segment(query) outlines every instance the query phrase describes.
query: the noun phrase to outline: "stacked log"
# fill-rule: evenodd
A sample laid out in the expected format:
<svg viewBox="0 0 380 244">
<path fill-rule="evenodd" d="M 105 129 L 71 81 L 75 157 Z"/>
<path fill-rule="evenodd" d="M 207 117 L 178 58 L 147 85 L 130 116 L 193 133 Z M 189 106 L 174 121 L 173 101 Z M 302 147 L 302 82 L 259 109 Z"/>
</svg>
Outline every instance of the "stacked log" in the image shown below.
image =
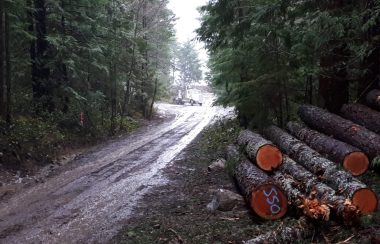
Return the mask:
<svg viewBox="0 0 380 244">
<path fill-rule="evenodd" d="M 314 233 L 314 226 L 307 218 L 303 217 L 297 221 L 297 224 L 289 227 L 285 226 L 281 227 L 277 230 L 268 232 L 253 239 L 243 243 L 248 244 L 256 244 L 277 243 L 282 243 L 284 244 L 289 243 L 289 244 L 293 243 L 302 242 L 306 238 L 310 236 Z"/>
<path fill-rule="evenodd" d="M 274 174 L 273 178 L 282 188 L 286 194 L 290 203 L 294 206 L 298 208 L 303 210 L 304 215 L 312 219 L 328 221 L 330 216 L 330 209 L 327 205 L 322 203 L 317 199 L 313 197 L 309 197 L 302 193 L 300 189 L 302 187 L 302 183 L 296 181 L 292 176 L 288 174 L 284 174 L 280 172 L 276 171 Z"/>
<path fill-rule="evenodd" d="M 338 170 L 337 166 L 331 161 L 325 158 L 302 142 L 295 138 L 278 127 L 272 126 L 263 130 L 266 137 L 278 145 L 280 149 L 281 149 L 310 171 L 321 178 L 325 182 L 340 193 L 351 200 L 353 204 L 357 206 L 362 213 L 370 213 L 375 211 L 377 207 L 378 201 L 376 194 L 363 183 L 355 179 L 348 173 L 344 171 Z"/>
<path fill-rule="evenodd" d="M 296 137 L 318 152 L 327 157 L 336 163 L 343 165 L 343 167 L 353 175 L 356 176 L 360 175 L 364 173 L 368 170 L 369 164 L 369 160 L 367 156 L 359 149 L 348 144 L 340 141 L 311 129 L 300 123 L 294 122 L 289 122 L 287 125 L 287 129 Z"/>
<path fill-rule="evenodd" d="M 346 104 L 344 105 L 343 105 L 340 111 L 341 116 L 354 122 L 365 127 L 370 130 L 378 134 L 380 134 L 380 112 L 376 111 L 365 106 L 360 104 Z"/>
<path fill-rule="evenodd" d="M 280 166 L 282 162 L 283 158 L 281 151 L 271 142 L 265 139 L 260 135 L 247 130 L 241 132 L 238 138 L 238 144 L 246 150 L 249 159 L 256 163 L 259 168 L 265 171 L 272 171 Z"/>
<path fill-rule="evenodd" d="M 357 222 L 360 212 L 356 206 L 352 204 L 350 200 L 344 197 L 337 194 L 337 192 L 330 187 L 323 183 L 314 175 L 289 157 L 284 157 L 284 161 L 278 170 L 280 172 L 283 174 L 290 174 L 293 178 L 299 182 L 302 182 L 302 191 L 309 195 L 313 195 L 323 203 L 327 204 L 331 209 L 335 217 L 343 221 L 345 224 L 350 225 L 353 223 Z"/>
<path fill-rule="evenodd" d="M 376 89 L 369 92 L 366 97 L 366 103 L 373 108 L 379 111 L 380 111 L 380 90 L 376 90 Z"/>
<path fill-rule="evenodd" d="M 248 200 L 253 211 L 259 216 L 264 219 L 271 220 L 278 219 L 282 217 L 286 214 L 288 205 L 287 204 L 288 200 L 282 189 L 276 184 L 274 180 L 254 165 L 248 160 L 246 158 L 242 157 L 235 167 L 234 175 L 237 181 L 239 186 L 247 200 Z M 230 146 L 227 150 L 227 155 L 229 160 L 240 157 L 236 147 Z"/>
<path fill-rule="evenodd" d="M 328 135 L 332 135 L 336 138 L 359 148 L 364 152 L 372 159 L 380 155 L 380 136 L 364 127 L 354 123 L 339 116 L 328 112 L 327 111 L 317 107 L 309 105 L 303 105 L 299 108 L 298 112 L 300 117 L 308 126 L 321 132 Z"/>
</svg>

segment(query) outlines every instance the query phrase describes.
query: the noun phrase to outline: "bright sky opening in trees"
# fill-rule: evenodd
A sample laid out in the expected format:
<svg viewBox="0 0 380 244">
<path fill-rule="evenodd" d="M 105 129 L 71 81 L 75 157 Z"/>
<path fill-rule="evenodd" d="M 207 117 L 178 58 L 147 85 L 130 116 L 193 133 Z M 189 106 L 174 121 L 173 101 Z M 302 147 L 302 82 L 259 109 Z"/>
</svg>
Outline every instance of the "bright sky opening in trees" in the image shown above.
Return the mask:
<svg viewBox="0 0 380 244">
<path fill-rule="evenodd" d="M 191 40 L 195 39 L 196 35 L 195 30 L 200 27 L 200 14 L 197 9 L 197 8 L 207 4 L 207 0 L 170 0 L 169 7 L 175 14 L 177 18 L 175 29 L 176 31 L 177 40 L 182 43 L 186 42 L 187 40 Z M 203 71 L 205 71 L 206 63 L 207 65 L 208 56 L 204 48 L 202 43 L 194 41 L 196 47 L 199 52 L 199 57 L 202 63 L 203 67 Z"/>
</svg>

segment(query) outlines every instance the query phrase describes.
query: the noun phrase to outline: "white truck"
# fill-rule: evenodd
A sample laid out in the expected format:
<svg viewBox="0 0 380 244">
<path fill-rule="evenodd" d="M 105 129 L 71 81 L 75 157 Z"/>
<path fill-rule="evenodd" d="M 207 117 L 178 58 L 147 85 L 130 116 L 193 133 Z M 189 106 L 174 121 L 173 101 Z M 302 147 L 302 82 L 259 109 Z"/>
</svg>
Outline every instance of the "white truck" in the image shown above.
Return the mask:
<svg viewBox="0 0 380 244">
<path fill-rule="evenodd" d="M 178 93 L 177 97 L 173 99 L 173 102 L 176 104 L 180 105 L 189 104 L 192 106 L 197 104 L 201 106 L 202 106 L 203 102 L 203 96 L 202 91 L 201 91 L 197 89 L 189 88 L 187 89 L 186 89 L 183 97 L 181 91 L 178 91 Z"/>
</svg>

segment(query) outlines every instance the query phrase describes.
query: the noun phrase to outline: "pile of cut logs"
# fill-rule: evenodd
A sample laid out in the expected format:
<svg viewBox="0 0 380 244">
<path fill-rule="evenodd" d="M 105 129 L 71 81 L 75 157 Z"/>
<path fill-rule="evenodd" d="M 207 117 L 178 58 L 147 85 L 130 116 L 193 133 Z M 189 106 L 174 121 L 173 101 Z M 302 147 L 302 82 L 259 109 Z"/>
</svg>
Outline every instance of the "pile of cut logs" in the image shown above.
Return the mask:
<svg viewBox="0 0 380 244">
<path fill-rule="evenodd" d="M 356 223 L 360 215 L 376 212 L 378 205 L 378 197 L 367 185 L 355 178 L 367 172 L 371 160 L 380 155 L 380 91 L 374 91 L 368 95 L 367 100 L 373 109 L 359 104 L 351 104 L 343 106 L 339 115 L 333 114 L 315 106 L 303 105 L 299 108 L 299 116 L 305 124 L 297 122 L 288 122 L 286 131 L 275 126 L 266 127 L 260 134 L 247 130 L 241 132 L 237 140 L 237 145 L 230 145 L 227 149 L 227 160 L 235 163 L 234 174 L 238 184 L 254 212 L 263 219 L 273 220 L 281 218 L 287 213 L 288 203 L 300 209 L 307 218 L 325 221 L 333 219 L 347 225 Z"/>
</svg>

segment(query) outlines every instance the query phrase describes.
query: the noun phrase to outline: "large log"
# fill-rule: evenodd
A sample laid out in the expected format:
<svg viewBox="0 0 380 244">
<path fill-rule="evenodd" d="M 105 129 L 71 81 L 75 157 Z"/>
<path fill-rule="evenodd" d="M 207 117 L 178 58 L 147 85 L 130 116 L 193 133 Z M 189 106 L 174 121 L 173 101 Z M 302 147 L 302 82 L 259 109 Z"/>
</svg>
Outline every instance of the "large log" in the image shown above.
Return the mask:
<svg viewBox="0 0 380 244">
<path fill-rule="evenodd" d="M 330 187 L 323 183 L 319 181 L 317 177 L 300 165 L 290 158 L 285 155 L 283 164 L 279 167 L 278 171 L 283 174 L 287 174 L 291 175 L 294 179 L 302 183 L 301 191 L 302 191 L 309 195 L 313 195 L 323 203 L 327 204 L 331 209 L 334 216 L 342 220 L 345 224 L 350 225 L 357 222 L 360 212 L 356 206 L 352 204 L 350 200 L 342 196 L 337 194 L 337 192 Z"/>
<path fill-rule="evenodd" d="M 281 243 L 283 244 L 300 243 L 304 241 L 304 239 L 310 236 L 315 232 L 313 224 L 306 218 L 302 216 L 297 222 L 297 223 L 291 226 L 282 226 L 276 230 L 268 232 L 257 237 L 251 240 L 242 243 L 249 244 L 274 244 Z"/>
<path fill-rule="evenodd" d="M 295 180 L 291 175 L 282 173 L 278 171 L 276 171 L 273 176 L 273 178 L 282 188 L 286 194 L 291 205 L 295 206 L 303 210 L 304 215 L 310 218 L 318 220 L 323 220 L 328 221 L 330 217 L 330 209 L 327 205 L 322 203 L 317 199 L 313 197 L 314 196 L 309 197 L 302 193 L 300 189 L 303 183 Z"/>
<path fill-rule="evenodd" d="M 282 154 L 280 150 L 271 142 L 265 139 L 260 135 L 256 133 L 252 132 L 248 130 L 243 130 L 240 134 L 238 138 L 238 144 L 246 150 L 249 159 L 256 163 L 259 168 L 266 171 L 272 171 L 277 168 L 282 162 Z"/>
<path fill-rule="evenodd" d="M 299 109 L 298 113 L 300 117 L 306 124 L 312 128 L 317 130 L 325 134 L 334 136 L 335 138 L 343 141 L 359 148 L 364 152 L 372 159 L 380 155 L 380 136 L 364 127 L 354 123 L 339 116 L 328 112 L 327 111 L 317 107 L 309 105 L 302 105 Z"/>
<path fill-rule="evenodd" d="M 366 97 L 366 103 L 373 108 L 379 111 L 380 111 L 380 90 L 376 90 L 376 89 L 369 92 Z"/>
<path fill-rule="evenodd" d="M 357 206 L 362 213 L 370 213 L 375 211 L 377 207 L 378 201 L 376 194 L 363 183 L 356 179 L 346 172 L 338 169 L 335 163 L 325 158 L 302 142 L 276 126 L 271 126 L 263 130 L 264 134 L 272 141 L 278 145 L 282 150 L 310 171 L 318 176 L 327 184 L 332 186 L 332 188 L 351 200 L 353 204 Z"/>
<path fill-rule="evenodd" d="M 347 104 L 343 105 L 340 111 L 341 116 L 354 122 L 365 127 L 370 130 L 377 133 L 378 134 L 380 134 L 380 112 L 374 110 L 370 108 L 360 104 L 356 103 L 357 104 Z"/>
<path fill-rule="evenodd" d="M 331 160 L 339 164 L 343 165 L 343 167 L 353 175 L 356 176 L 360 175 L 364 173 L 368 170 L 369 164 L 369 159 L 361 150 L 346 143 L 325 135 L 309 128 L 302 124 L 297 122 L 289 122 L 287 125 L 287 129 L 296 137 L 318 152 L 327 157 Z"/>
<path fill-rule="evenodd" d="M 275 181 L 264 172 L 251 163 L 248 159 L 240 156 L 237 149 L 230 145 L 227 149 L 227 156 L 228 160 L 234 160 L 240 158 L 235 167 L 234 174 L 239 186 L 247 200 L 248 200 L 253 211 L 259 216 L 264 219 L 270 220 L 282 218 L 286 214 L 288 205 L 287 204 L 288 200 L 282 189 L 275 182 Z"/>
</svg>

